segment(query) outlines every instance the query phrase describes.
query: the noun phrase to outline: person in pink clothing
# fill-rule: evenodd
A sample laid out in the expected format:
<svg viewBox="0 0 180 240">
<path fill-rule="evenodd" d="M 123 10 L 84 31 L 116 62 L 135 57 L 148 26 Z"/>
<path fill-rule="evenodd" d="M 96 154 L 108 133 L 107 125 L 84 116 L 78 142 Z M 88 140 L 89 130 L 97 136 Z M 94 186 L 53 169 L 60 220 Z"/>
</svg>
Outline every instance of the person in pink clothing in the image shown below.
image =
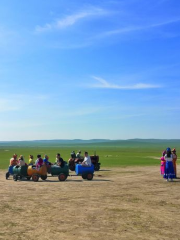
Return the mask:
<svg viewBox="0 0 180 240">
<path fill-rule="evenodd" d="M 35 163 L 37 169 L 41 169 L 40 168 L 43 164 L 43 158 L 42 160 L 41 155 L 37 155 L 37 159 Z"/>
<path fill-rule="evenodd" d="M 164 157 L 166 153 L 166 151 L 163 151 L 162 153 L 162 157 L 160 158 L 161 162 L 160 171 L 162 176 L 163 174 L 164 176 L 165 171 L 166 161 L 165 162 L 165 157 Z"/>
</svg>

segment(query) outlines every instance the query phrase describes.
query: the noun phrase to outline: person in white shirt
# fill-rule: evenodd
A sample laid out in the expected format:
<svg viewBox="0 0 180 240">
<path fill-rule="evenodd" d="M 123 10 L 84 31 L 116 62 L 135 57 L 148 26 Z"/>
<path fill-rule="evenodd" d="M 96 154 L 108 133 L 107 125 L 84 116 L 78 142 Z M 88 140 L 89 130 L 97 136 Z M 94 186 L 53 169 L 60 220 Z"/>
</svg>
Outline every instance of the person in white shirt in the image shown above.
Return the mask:
<svg viewBox="0 0 180 240">
<path fill-rule="evenodd" d="M 23 156 L 21 154 L 18 160 L 18 165 L 21 166 L 25 166 L 25 161 Z"/>
<path fill-rule="evenodd" d="M 85 152 L 85 156 L 83 162 L 82 161 L 82 166 L 91 166 L 92 162 L 91 164 L 91 159 L 89 155 L 88 156 L 88 152 Z"/>
</svg>

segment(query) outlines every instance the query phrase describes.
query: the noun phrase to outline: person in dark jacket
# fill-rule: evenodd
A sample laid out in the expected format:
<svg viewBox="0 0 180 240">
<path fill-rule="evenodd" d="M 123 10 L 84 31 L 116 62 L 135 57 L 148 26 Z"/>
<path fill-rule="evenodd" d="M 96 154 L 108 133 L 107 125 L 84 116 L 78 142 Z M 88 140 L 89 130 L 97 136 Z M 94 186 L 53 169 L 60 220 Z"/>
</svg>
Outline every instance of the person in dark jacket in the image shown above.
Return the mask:
<svg viewBox="0 0 180 240">
<path fill-rule="evenodd" d="M 57 165 L 63 168 L 64 166 L 64 161 L 61 157 L 60 153 L 57 153 L 56 158 L 56 165 Z"/>
</svg>

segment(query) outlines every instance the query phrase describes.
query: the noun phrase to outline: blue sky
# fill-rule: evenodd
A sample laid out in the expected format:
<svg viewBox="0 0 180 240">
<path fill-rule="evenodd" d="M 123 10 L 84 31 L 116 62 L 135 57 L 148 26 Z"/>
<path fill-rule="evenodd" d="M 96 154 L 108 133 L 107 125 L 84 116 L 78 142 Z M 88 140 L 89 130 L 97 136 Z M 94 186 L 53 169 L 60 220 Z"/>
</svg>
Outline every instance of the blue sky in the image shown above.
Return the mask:
<svg viewBox="0 0 180 240">
<path fill-rule="evenodd" d="M 28 2 L 21 0 L 1 0 L 0 11 L 0 140 L 66 139 L 80 138 L 84 139 L 99 138 L 118 139 L 141 138 L 180 138 L 180 44 L 180 1 L 174 0 L 91 0 L 74 0 L 65 2 L 61 0 L 32 0 Z"/>
</svg>

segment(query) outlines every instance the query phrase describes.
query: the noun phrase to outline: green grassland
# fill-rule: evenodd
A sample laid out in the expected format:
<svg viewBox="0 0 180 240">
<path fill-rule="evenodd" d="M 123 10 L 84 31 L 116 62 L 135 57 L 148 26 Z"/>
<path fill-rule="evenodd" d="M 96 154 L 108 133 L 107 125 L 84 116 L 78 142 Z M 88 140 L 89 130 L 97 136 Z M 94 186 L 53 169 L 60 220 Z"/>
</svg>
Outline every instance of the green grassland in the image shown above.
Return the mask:
<svg viewBox="0 0 180 240">
<path fill-rule="evenodd" d="M 176 148 L 178 155 L 178 149 L 180 149 L 180 140 L 154 140 L 149 139 L 145 140 L 139 139 L 135 139 L 133 140 L 119 140 L 115 141 L 105 140 L 92 140 L 88 141 L 78 140 L 68 140 L 36 141 L 12 142 L 0 142 L 0 169 L 6 169 L 9 164 L 9 160 L 14 153 L 24 156 L 27 163 L 29 154 L 33 154 L 35 159 L 38 153 L 44 156 L 44 154 L 48 154 L 50 162 L 54 162 L 55 160 L 56 153 L 61 153 L 62 158 L 67 161 L 70 157 L 70 153 L 74 150 L 76 153 L 79 149 L 83 152 L 88 151 L 90 155 L 96 154 L 99 155 L 101 164 L 103 170 L 103 167 L 130 166 L 139 166 L 158 165 L 160 164 L 160 160 L 154 158 L 160 158 L 162 151 L 168 147 Z"/>
</svg>

